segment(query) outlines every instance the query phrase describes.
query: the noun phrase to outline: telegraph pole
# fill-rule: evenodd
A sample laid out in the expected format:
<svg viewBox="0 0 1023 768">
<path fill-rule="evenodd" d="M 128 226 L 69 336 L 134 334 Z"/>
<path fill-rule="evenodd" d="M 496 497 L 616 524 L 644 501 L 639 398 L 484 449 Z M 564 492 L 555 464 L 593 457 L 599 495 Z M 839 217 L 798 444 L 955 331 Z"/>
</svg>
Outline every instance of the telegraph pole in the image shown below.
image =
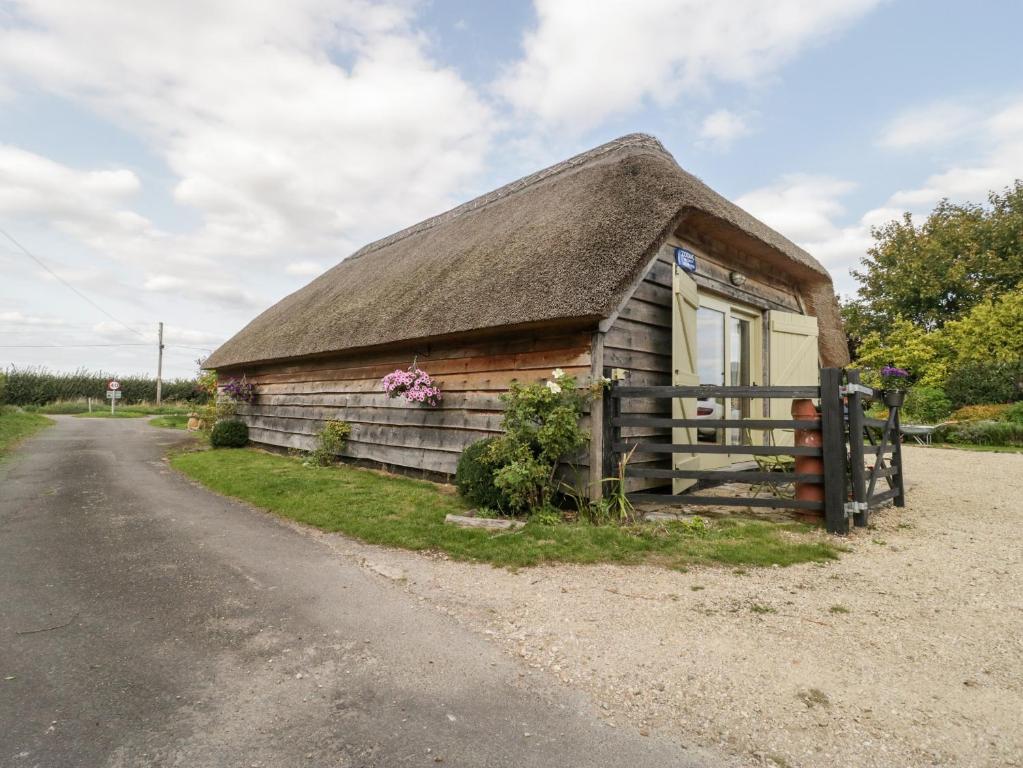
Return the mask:
<svg viewBox="0 0 1023 768">
<path fill-rule="evenodd" d="M 157 406 L 161 405 L 162 399 L 162 362 L 164 346 L 163 341 L 163 322 L 159 322 L 158 361 L 158 365 L 156 383 L 156 402 Z"/>
</svg>

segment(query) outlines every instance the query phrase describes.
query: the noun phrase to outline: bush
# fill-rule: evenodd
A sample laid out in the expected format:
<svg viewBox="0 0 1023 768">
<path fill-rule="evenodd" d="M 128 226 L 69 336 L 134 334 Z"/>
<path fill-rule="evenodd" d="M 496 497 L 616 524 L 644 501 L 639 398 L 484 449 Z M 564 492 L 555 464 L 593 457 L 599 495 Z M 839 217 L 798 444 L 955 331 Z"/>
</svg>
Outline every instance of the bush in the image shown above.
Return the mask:
<svg viewBox="0 0 1023 768">
<path fill-rule="evenodd" d="M 998 446 L 1023 446 L 1023 424 L 1003 421 L 975 421 L 948 425 L 936 431 L 935 437 L 940 441 L 952 444 L 964 444 Z"/>
<path fill-rule="evenodd" d="M 6 384 L 0 393 L 0 402 L 15 405 L 43 405 L 57 401 L 74 401 L 89 397 L 102 402 L 105 398 L 107 380 L 114 379 L 120 380 L 122 395 L 121 404 L 156 402 L 156 378 L 137 376 L 120 376 L 99 371 L 93 372 L 83 369 L 72 372 L 55 373 L 42 368 L 20 368 L 10 367 L 0 375 Z M 179 379 L 162 381 L 162 400 L 205 402 L 206 392 L 196 391 L 196 380 Z"/>
<path fill-rule="evenodd" d="M 951 415 L 952 420 L 961 422 L 968 421 L 986 420 L 988 421 L 1003 420 L 1006 412 L 1011 406 L 1008 404 L 989 404 L 985 405 L 972 405 L 964 406 L 955 410 Z"/>
<path fill-rule="evenodd" d="M 249 431 L 247 426 L 244 422 L 234 419 L 220 420 L 214 425 L 210 434 L 210 443 L 214 448 L 226 447 L 233 448 L 244 447 L 249 441 Z"/>
<path fill-rule="evenodd" d="M 944 391 L 940 388 L 918 385 L 913 387 L 908 391 L 903 411 L 906 418 L 912 421 L 927 424 L 935 424 L 944 420 L 950 415 L 952 408 L 951 402 Z"/>
<path fill-rule="evenodd" d="M 945 390 L 954 407 L 958 408 L 965 405 L 1003 403 L 1007 403 L 1023 398 L 1023 362 L 1009 363 L 995 363 L 969 362 L 958 365 L 950 371 L 945 383 Z"/>
<path fill-rule="evenodd" d="M 487 438 L 471 444 L 462 453 L 458 463 L 455 478 L 456 486 L 463 497 L 478 508 L 491 509 L 506 512 L 509 508 L 509 502 L 503 491 L 495 485 L 495 475 L 498 468 L 490 457 L 491 447 L 498 438 Z"/>
<path fill-rule="evenodd" d="M 559 461 L 571 458 L 585 445 L 588 435 L 579 425 L 587 399 L 585 391 L 577 388 L 576 379 L 555 368 L 549 381 L 524 386 L 516 382 L 500 398 L 506 409 L 502 423 L 505 433 L 495 441 L 488 451 L 488 459 L 498 466 L 494 479 L 495 485 L 503 491 L 514 511 L 531 511 L 550 506 L 558 486 L 556 474 Z M 594 397 L 598 390 L 594 389 L 589 394 Z"/>
<path fill-rule="evenodd" d="M 1003 417 L 1006 421 L 1019 424 L 1023 424 L 1023 402 L 1019 402 L 1008 407 L 1003 413 Z"/>
<path fill-rule="evenodd" d="M 351 433 L 351 426 L 348 422 L 341 420 L 328 420 L 321 431 L 317 435 L 317 446 L 311 453 L 312 462 L 320 466 L 330 466 L 341 453 Z"/>
</svg>

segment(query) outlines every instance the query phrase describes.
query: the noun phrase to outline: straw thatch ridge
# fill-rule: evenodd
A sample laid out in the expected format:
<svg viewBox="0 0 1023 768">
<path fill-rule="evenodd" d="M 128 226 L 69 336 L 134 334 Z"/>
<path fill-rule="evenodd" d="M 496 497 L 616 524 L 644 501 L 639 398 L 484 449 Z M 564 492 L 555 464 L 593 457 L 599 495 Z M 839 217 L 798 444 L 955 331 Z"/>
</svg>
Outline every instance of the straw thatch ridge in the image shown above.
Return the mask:
<svg viewBox="0 0 1023 768">
<path fill-rule="evenodd" d="M 812 290 L 812 308 L 819 317 L 824 348 L 844 346 L 829 274 L 813 257 L 682 170 L 656 138 L 634 133 L 540 171 L 367 246 L 261 314 L 205 361 L 212 368 L 353 349 L 501 327 L 550 321 L 600 319 L 614 313 L 643 266 L 683 218 L 693 213 L 723 226 Z"/>
</svg>

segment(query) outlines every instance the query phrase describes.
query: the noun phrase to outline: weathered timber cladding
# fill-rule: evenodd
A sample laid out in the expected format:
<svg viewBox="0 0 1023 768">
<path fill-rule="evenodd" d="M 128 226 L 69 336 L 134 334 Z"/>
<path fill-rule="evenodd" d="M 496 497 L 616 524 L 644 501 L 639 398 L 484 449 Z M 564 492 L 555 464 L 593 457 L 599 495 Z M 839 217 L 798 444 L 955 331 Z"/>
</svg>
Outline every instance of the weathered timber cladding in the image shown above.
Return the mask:
<svg viewBox="0 0 1023 768">
<path fill-rule="evenodd" d="M 343 419 L 353 425 L 345 456 L 402 468 L 442 474 L 454 473 L 460 453 L 472 442 L 499 433 L 502 415 L 499 397 L 514 380 L 528 382 L 548 379 L 552 368 L 560 367 L 586 385 L 590 382 L 592 333 L 588 331 L 559 331 L 508 334 L 509 338 L 388 349 L 380 352 L 337 355 L 306 360 L 220 369 L 221 378 L 244 376 L 257 387 L 255 403 L 239 406 L 239 415 L 248 423 L 252 441 L 279 447 L 310 450 L 325 419 Z M 381 378 L 397 368 L 408 368 L 414 357 L 441 387 L 444 399 L 438 408 L 407 404 L 403 398 L 389 398 L 381 389 Z M 585 467 L 589 461 L 584 454 L 577 463 Z"/>
<path fill-rule="evenodd" d="M 672 382 L 671 370 L 672 356 L 671 329 L 673 252 L 677 245 L 697 251 L 698 269 L 693 276 L 701 290 L 764 310 L 777 309 L 793 312 L 801 312 L 800 299 L 795 288 L 777 276 L 766 273 L 758 261 L 687 231 L 685 238 L 670 237 L 632 295 L 625 303 L 605 335 L 603 346 L 603 365 L 608 368 L 621 368 L 629 371 L 628 385 L 669 386 Z M 638 415 L 672 417 L 670 400 L 628 399 L 623 402 L 623 415 Z M 671 428 L 641 426 L 624 426 L 621 436 L 671 443 Z M 636 452 L 629 466 L 656 469 L 671 469 L 670 455 Z M 634 491 L 664 485 L 663 479 L 635 477 L 628 481 L 629 489 Z M 748 279 L 740 289 L 732 285 L 728 275 L 733 270 L 742 271 Z"/>
</svg>

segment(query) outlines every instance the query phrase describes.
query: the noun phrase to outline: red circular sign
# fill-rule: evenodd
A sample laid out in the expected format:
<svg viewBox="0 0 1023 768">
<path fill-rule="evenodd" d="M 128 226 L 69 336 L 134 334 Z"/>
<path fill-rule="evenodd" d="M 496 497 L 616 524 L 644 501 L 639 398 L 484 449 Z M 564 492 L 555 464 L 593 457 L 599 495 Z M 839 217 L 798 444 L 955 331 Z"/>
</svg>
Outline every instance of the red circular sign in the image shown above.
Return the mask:
<svg viewBox="0 0 1023 768">
<path fill-rule="evenodd" d="M 115 391 L 120 389 L 120 383 L 116 380 L 110 380 L 107 385 L 107 389 L 111 391 Z"/>
</svg>

